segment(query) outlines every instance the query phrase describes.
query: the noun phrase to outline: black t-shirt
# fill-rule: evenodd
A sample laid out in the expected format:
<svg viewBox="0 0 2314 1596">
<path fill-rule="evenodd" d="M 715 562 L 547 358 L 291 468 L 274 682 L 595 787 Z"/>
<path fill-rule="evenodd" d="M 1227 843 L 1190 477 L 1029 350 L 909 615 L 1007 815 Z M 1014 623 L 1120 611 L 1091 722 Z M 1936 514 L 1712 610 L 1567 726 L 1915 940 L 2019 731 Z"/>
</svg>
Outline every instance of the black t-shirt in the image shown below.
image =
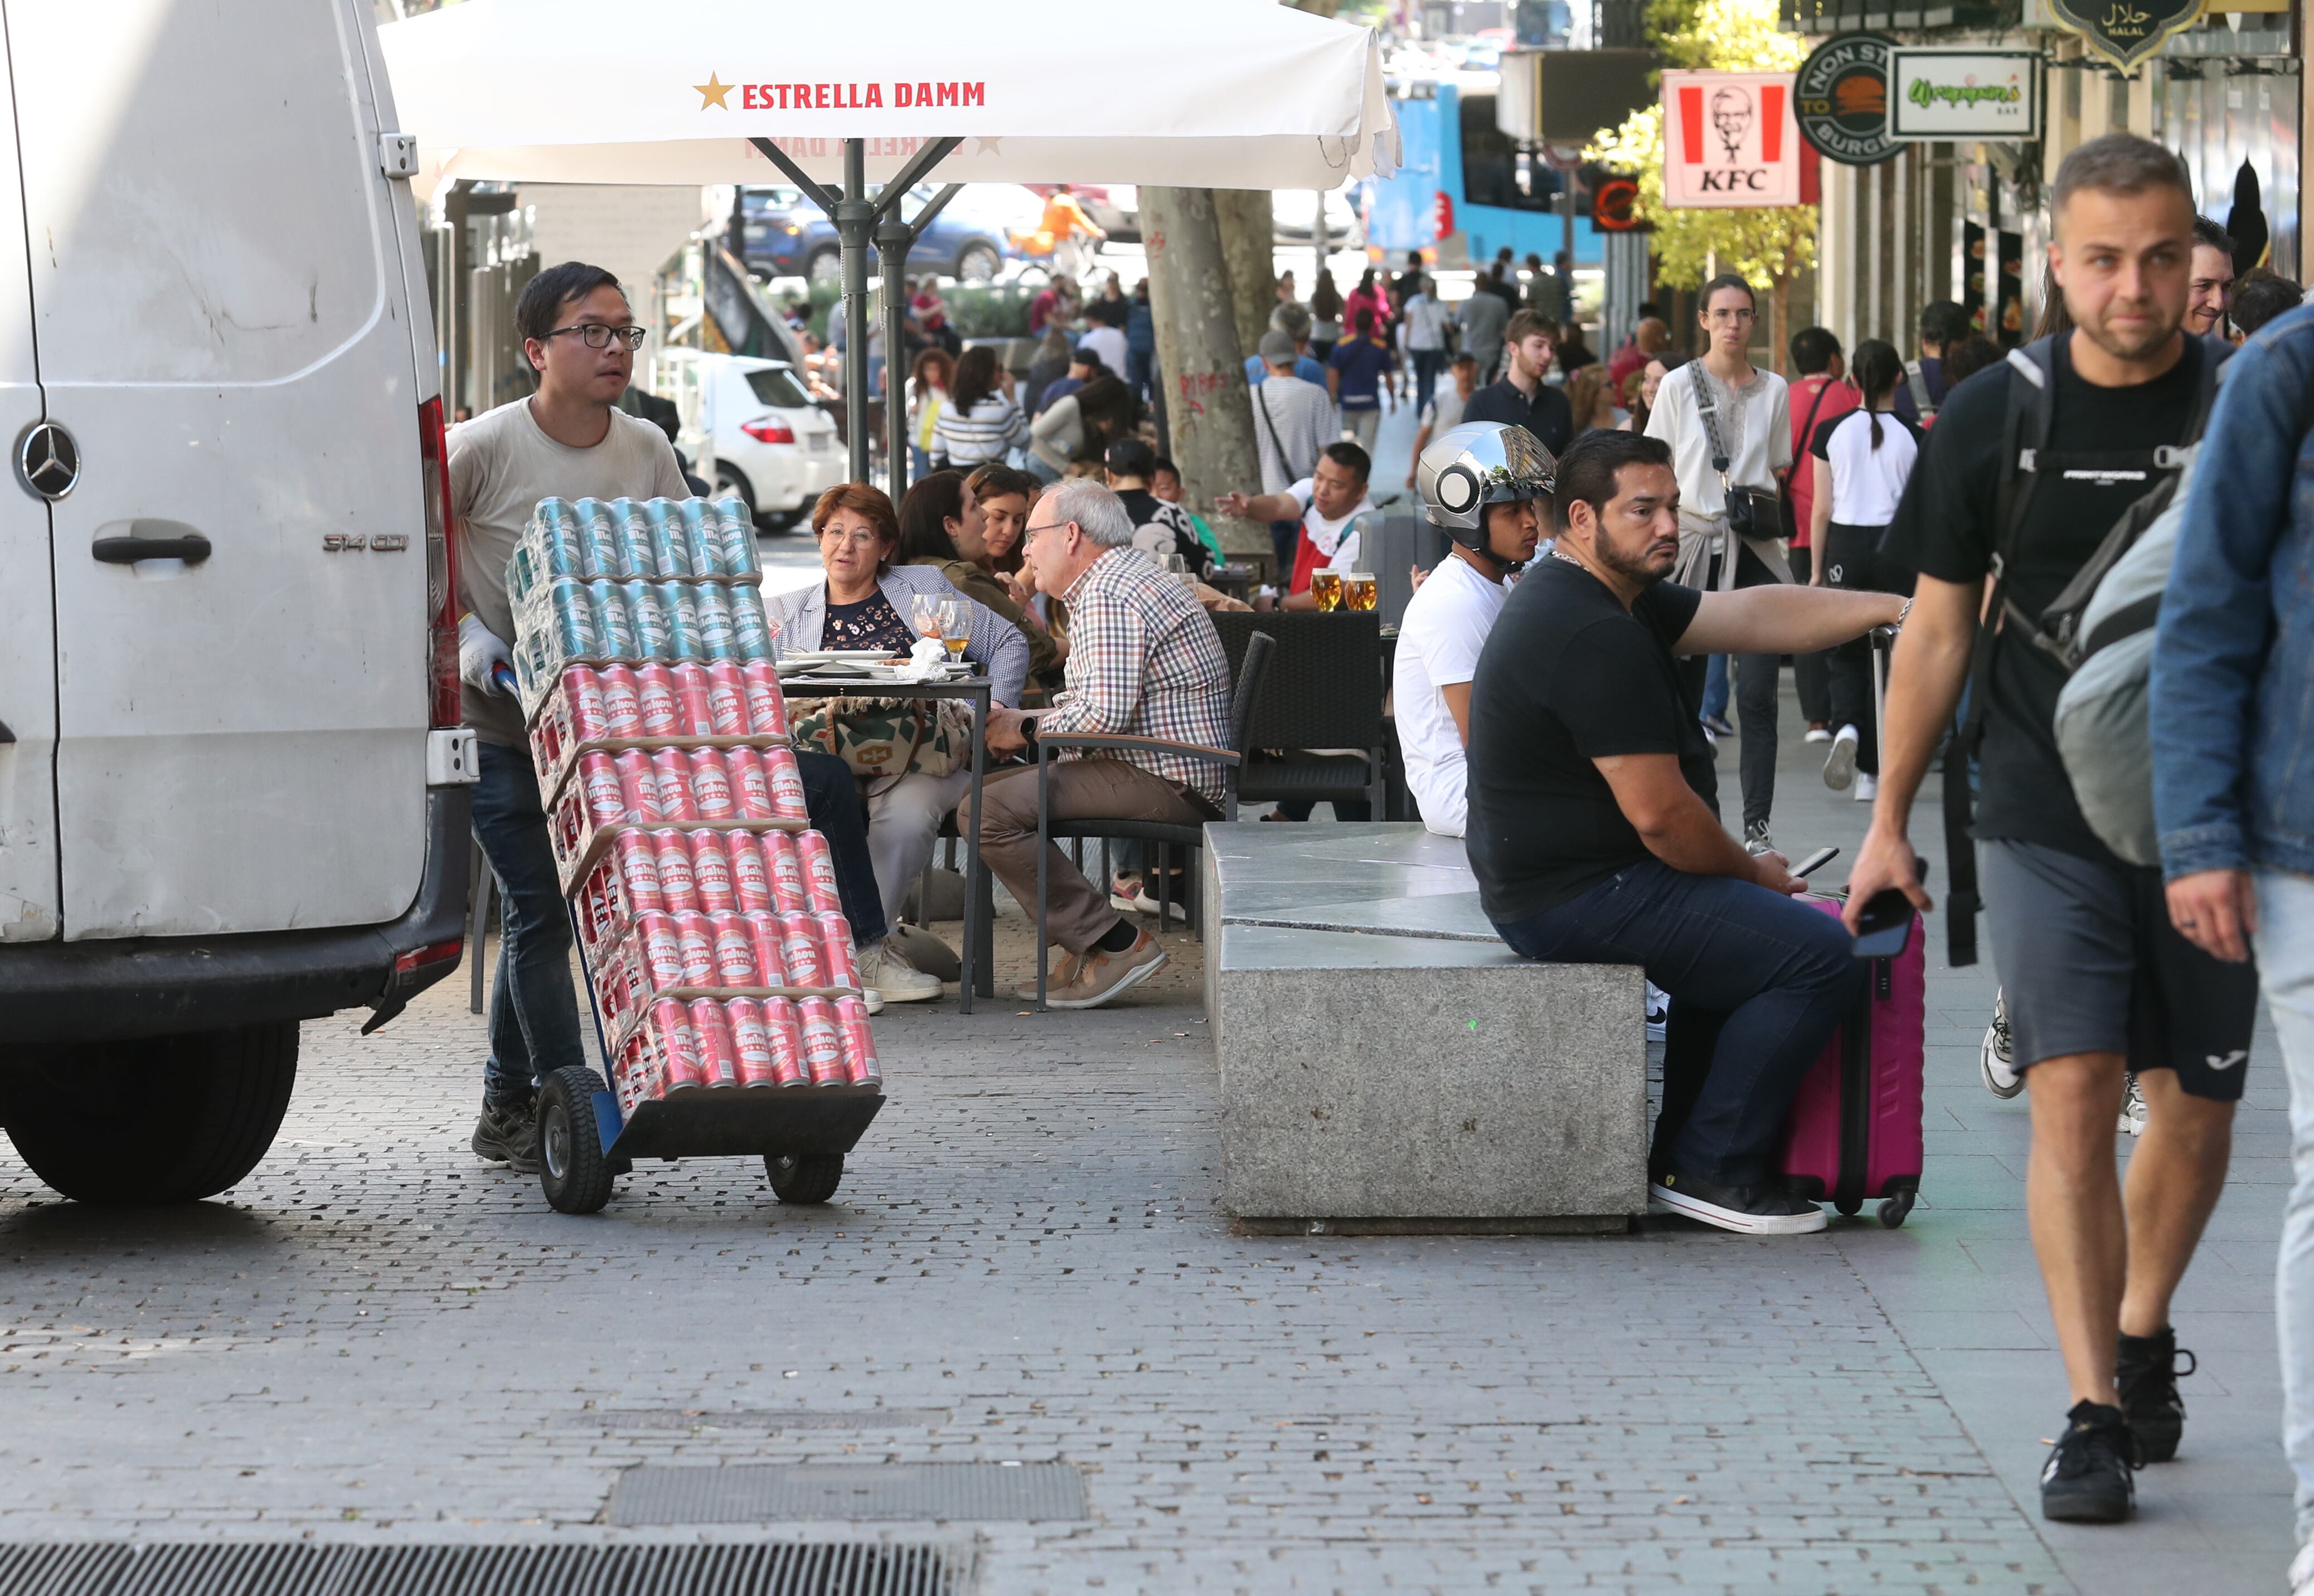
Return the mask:
<svg viewBox="0 0 2314 1596">
<path fill-rule="evenodd" d="M 1157 498 L 1145 489 L 1119 489 L 1117 496 L 1135 530 L 1135 544 L 1154 556 L 1179 554 L 1190 570 L 1201 578 L 1207 575 L 1212 560 L 1211 551 L 1197 535 L 1187 513 L 1179 506 Z M 1144 529 L 1161 529 L 1155 533 L 1144 536 Z"/>
<path fill-rule="evenodd" d="M 2010 566 L 2007 596 L 2027 615 L 2037 616 L 2059 595 L 2129 506 L 2162 480 L 2158 472 L 2120 477 L 2093 469 L 2064 470 L 2062 456 L 2146 452 L 2181 441 L 2192 419 L 2204 350 L 2189 337 L 2183 357 L 2167 373 L 2145 384 L 2122 387 L 2094 386 L 2073 373 L 2067 340 L 2058 342 L 2049 453 L 2061 469 L 2038 472 Z M 2011 371 L 2004 364 L 1979 373 L 1947 392 L 1889 532 L 1888 550 L 1923 576 L 1971 585 L 1986 576 L 1997 544 L 1996 507 Z M 2053 714 L 2066 676 L 2054 660 L 2023 639 L 2003 637 L 1992 655 L 1974 834 L 1980 839 L 2032 842 L 2098 861 L 2115 861 L 2083 819 L 2054 744 Z"/>
<path fill-rule="evenodd" d="M 1689 785 L 1717 812 L 1713 752 L 1682 692 L 1671 648 L 1693 621 L 1702 596 L 1693 589 L 1661 582 L 1643 592 L 1628 613 L 1608 587 L 1578 565 L 1547 556 L 1528 569 L 1508 598 L 1479 656 L 1471 693 L 1466 846 L 1487 914 L 1498 923 L 1520 921 L 1553 908 L 1650 855 L 1593 760 L 1623 754 L 1675 754 Z"/>
<path fill-rule="evenodd" d="M 1574 436 L 1571 405 L 1562 389 L 1540 383 L 1532 401 L 1507 377 L 1479 389 L 1465 404 L 1461 425 L 1484 421 L 1523 427 L 1555 458 L 1566 449 Z"/>
</svg>

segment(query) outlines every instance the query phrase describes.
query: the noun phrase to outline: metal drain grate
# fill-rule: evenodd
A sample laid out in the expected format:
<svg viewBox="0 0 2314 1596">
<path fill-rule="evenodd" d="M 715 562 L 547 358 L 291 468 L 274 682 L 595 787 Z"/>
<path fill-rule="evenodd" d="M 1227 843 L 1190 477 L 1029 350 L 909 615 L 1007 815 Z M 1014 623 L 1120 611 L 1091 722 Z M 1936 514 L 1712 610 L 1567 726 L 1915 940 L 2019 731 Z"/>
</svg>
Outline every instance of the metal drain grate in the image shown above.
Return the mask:
<svg viewBox="0 0 2314 1596">
<path fill-rule="evenodd" d="M 78 1544 L 0 1546 L 0 1596 L 963 1596 L 974 1583 L 974 1548 L 954 1544 L 842 1544 L 717 1546 L 477 1546 L 319 1547 L 307 1544 Z"/>
<path fill-rule="evenodd" d="M 634 1467 L 623 1473 L 609 1503 L 608 1522 L 627 1526 L 826 1521 L 934 1521 L 1082 1520 L 1091 1516 L 1078 1469 L 1064 1463 L 1018 1464 L 929 1463 L 798 1466 Z"/>
</svg>

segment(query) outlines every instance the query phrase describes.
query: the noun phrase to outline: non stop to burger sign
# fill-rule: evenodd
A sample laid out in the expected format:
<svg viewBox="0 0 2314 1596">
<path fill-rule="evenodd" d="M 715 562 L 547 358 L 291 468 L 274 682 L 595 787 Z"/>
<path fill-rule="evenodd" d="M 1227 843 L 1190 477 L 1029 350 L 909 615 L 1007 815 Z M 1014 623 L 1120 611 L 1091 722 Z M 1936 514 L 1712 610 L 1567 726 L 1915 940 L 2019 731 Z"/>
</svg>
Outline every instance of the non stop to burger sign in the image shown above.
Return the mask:
<svg viewBox="0 0 2314 1596">
<path fill-rule="evenodd" d="M 1800 204 L 1800 140 L 1793 110 L 1792 75 L 1715 71 L 1665 71 L 1661 75 L 1664 110 L 1665 203 L 1672 207 L 1729 208 L 1785 207 Z"/>
</svg>

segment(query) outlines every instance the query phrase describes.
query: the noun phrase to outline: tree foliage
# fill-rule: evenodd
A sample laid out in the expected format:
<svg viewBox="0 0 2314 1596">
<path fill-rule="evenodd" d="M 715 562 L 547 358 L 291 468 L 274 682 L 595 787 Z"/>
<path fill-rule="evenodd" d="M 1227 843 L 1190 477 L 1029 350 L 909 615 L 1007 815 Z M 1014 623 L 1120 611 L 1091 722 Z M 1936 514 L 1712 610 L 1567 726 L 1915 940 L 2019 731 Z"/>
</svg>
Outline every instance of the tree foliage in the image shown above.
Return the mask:
<svg viewBox="0 0 2314 1596">
<path fill-rule="evenodd" d="M 1636 213 L 1656 228 L 1650 241 L 1660 280 L 1680 287 L 1699 287 L 1712 271 L 1737 271 L 1759 287 L 1771 287 L 1815 263 L 1815 207 L 1723 210 L 1666 207 L 1663 202 L 1663 112 L 1659 103 L 1635 112 L 1618 128 L 1600 130 L 1585 156 L 1636 175 L 1640 193 Z M 1678 68 L 1767 71 L 1795 71 L 1808 51 L 1805 40 L 1778 31 L 1776 0 L 1649 0 L 1647 25 L 1651 43 L 1666 66 Z"/>
</svg>

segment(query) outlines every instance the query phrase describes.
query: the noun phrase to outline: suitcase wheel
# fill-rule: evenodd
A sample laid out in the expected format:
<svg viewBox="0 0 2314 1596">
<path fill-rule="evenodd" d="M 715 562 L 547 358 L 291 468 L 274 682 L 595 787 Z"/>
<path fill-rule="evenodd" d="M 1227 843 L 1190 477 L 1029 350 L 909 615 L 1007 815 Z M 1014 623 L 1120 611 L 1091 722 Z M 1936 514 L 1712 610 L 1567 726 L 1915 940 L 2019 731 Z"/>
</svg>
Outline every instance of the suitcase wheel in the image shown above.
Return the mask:
<svg viewBox="0 0 2314 1596">
<path fill-rule="evenodd" d="M 1915 1194 L 1909 1191 L 1900 1191 L 1886 1197 L 1877 1205 L 1877 1213 L 1880 1222 L 1885 1228 L 1894 1229 L 1902 1226 L 1914 1204 Z"/>
<path fill-rule="evenodd" d="M 1834 1203 L 1835 1209 L 1843 1218 L 1852 1218 L 1859 1212 L 1861 1205 L 1861 1199 L 1837 1199 Z"/>
</svg>

